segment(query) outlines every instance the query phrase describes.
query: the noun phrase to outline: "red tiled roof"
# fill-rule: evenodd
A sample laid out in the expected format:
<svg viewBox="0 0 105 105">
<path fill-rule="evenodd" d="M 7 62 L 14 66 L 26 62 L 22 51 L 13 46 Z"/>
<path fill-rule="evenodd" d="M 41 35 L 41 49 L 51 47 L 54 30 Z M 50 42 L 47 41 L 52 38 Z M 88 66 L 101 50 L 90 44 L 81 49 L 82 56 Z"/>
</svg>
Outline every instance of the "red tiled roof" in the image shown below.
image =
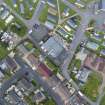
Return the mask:
<svg viewBox="0 0 105 105">
<path fill-rule="evenodd" d="M 47 77 L 53 76 L 52 75 L 53 73 L 52 72 L 45 64 L 41 63 L 40 63 L 38 67 L 39 72 L 43 75 Z"/>
</svg>

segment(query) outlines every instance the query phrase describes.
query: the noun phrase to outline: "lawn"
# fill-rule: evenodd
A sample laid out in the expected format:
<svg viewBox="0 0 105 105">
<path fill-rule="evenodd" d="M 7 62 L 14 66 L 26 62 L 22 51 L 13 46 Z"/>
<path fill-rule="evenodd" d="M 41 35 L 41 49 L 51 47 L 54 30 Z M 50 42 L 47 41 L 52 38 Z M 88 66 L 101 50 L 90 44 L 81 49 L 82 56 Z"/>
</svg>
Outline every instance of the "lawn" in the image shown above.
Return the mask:
<svg viewBox="0 0 105 105">
<path fill-rule="evenodd" d="M 59 73 L 59 67 L 52 62 L 49 58 L 46 58 L 45 62 L 48 67 L 55 73 L 53 74 L 57 74 L 58 71 Z"/>
<path fill-rule="evenodd" d="M 35 57 L 39 57 L 41 52 L 40 49 L 39 49 L 35 47 L 34 53 Z"/>
<path fill-rule="evenodd" d="M 75 3 L 77 1 L 75 0 L 67 0 L 71 3 Z"/>
<path fill-rule="evenodd" d="M 60 0 L 59 1 L 60 11 L 61 17 L 62 15 L 62 14 L 66 8 L 69 8 L 69 7 Z M 72 15 L 76 14 L 76 12 L 70 8 L 70 9 L 69 12 L 69 16 L 73 16 Z"/>
<path fill-rule="evenodd" d="M 8 52 L 6 48 L 6 44 L 5 46 L 4 44 L 0 42 L 0 60 L 7 56 Z"/>
<path fill-rule="evenodd" d="M 25 26 L 23 22 L 22 22 L 17 18 L 15 18 L 13 22 L 11 22 L 15 24 L 10 24 L 10 30 L 18 35 L 18 36 L 23 37 L 25 36 L 28 30 L 26 26 Z M 15 25 L 18 24 L 19 26 L 19 28 Z"/>
<path fill-rule="evenodd" d="M 26 42 L 26 44 L 24 44 L 27 50 L 31 51 L 34 47 L 32 43 L 30 42 Z"/>
<path fill-rule="evenodd" d="M 39 20 L 40 21 L 43 23 L 45 23 L 46 19 L 47 19 L 48 11 L 49 6 L 46 4 L 43 10 L 40 15 Z"/>
<path fill-rule="evenodd" d="M 46 105 L 56 105 L 54 101 L 55 100 L 49 99 L 48 99 L 41 104 Z M 39 105 L 41 105 L 40 103 Z"/>
<path fill-rule="evenodd" d="M 99 94 L 98 90 L 100 85 L 101 85 L 102 79 L 100 75 L 98 73 L 94 72 L 91 74 L 90 75 L 88 78 L 88 81 L 87 82 L 81 89 L 83 93 L 93 101 L 96 101 L 97 97 Z"/>
<path fill-rule="evenodd" d="M 68 69 L 72 70 L 75 66 L 77 69 L 80 69 L 81 65 L 81 60 L 77 59 L 73 59 L 71 63 L 69 65 Z"/>
<path fill-rule="evenodd" d="M 36 0 L 35 4 L 33 1 L 34 0 L 19 0 L 21 1 L 17 0 L 17 7 L 14 7 L 12 0 L 5 0 L 6 4 L 7 4 L 14 10 L 24 18 L 27 19 L 31 19 L 35 10 L 37 5 L 39 1 L 40 0 Z M 21 13 L 20 10 L 20 4 L 23 4 L 24 8 L 24 13 Z M 34 9 L 30 10 L 30 8 L 31 7 Z"/>
<path fill-rule="evenodd" d="M 102 98 L 101 103 L 100 101 L 100 105 L 105 105 L 105 94 Z"/>
</svg>

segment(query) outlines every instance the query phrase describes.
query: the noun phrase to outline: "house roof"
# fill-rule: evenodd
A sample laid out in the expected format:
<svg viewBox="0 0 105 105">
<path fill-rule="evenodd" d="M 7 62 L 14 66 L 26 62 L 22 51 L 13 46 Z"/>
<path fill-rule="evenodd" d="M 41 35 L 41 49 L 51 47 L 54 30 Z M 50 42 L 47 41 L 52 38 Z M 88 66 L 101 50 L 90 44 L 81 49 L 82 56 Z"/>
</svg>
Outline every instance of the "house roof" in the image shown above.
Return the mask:
<svg viewBox="0 0 105 105">
<path fill-rule="evenodd" d="M 13 70 L 17 68 L 17 65 L 13 59 L 9 57 L 7 57 L 6 60 L 6 62 L 9 67 L 9 68 Z"/>
<path fill-rule="evenodd" d="M 51 71 L 45 64 L 41 63 L 40 63 L 38 67 L 38 70 L 43 76 L 48 77 L 52 76 L 53 74 Z"/>
</svg>

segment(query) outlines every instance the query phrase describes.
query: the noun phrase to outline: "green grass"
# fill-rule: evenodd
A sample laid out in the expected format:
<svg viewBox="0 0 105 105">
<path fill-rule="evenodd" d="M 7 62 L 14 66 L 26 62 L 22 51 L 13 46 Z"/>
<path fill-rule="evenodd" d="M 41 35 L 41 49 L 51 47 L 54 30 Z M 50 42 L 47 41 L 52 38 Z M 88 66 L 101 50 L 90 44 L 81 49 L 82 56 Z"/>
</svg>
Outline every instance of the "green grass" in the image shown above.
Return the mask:
<svg viewBox="0 0 105 105">
<path fill-rule="evenodd" d="M 35 48 L 34 53 L 35 56 L 38 57 L 39 57 L 40 53 L 41 53 L 40 50 L 41 49 Z"/>
<path fill-rule="evenodd" d="M 48 8 L 49 8 L 47 4 L 46 4 L 43 10 L 40 15 L 39 20 L 40 21 L 43 23 L 45 23 L 45 22 L 47 18 L 48 12 Z"/>
<path fill-rule="evenodd" d="M 68 69 L 72 70 L 75 66 L 77 69 L 80 69 L 81 65 L 81 60 L 77 59 L 73 59 L 71 63 L 69 65 Z"/>
<path fill-rule="evenodd" d="M 42 103 L 44 105 L 56 105 L 54 101 L 55 100 L 49 99 L 48 99 Z M 41 105 L 41 104 L 40 104 L 40 105 Z"/>
<path fill-rule="evenodd" d="M 105 105 L 105 95 L 104 95 L 100 103 L 100 105 Z"/>
<path fill-rule="evenodd" d="M 35 80 L 32 80 L 31 82 L 36 88 L 37 84 Z"/>
<path fill-rule="evenodd" d="M 7 56 L 9 52 L 7 50 L 7 46 L 4 44 L 0 42 L 0 60 L 6 57 Z"/>
<path fill-rule="evenodd" d="M 66 7 L 67 9 L 67 5 L 65 4 L 60 0 L 59 1 L 60 12 L 62 15 L 62 11 L 63 12 Z"/>
<path fill-rule="evenodd" d="M 67 0 L 71 3 L 75 3 L 77 1 L 75 0 Z"/>
<path fill-rule="evenodd" d="M 17 28 L 16 25 L 14 25 L 10 24 L 10 30 L 18 35 L 18 36 L 23 37 L 27 34 L 28 29 L 27 28 L 24 24 L 24 23 L 19 20 L 20 19 L 15 18 L 13 22 L 13 23 L 17 23 L 20 27 L 21 28 Z"/>
<path fill-rule="evenodd" d="M 27 19 L 31 19 L 35 10 L 37 5 L 39 1 L 40 0 L 36 0 L 36 3 L 33 3 L 32 0 L 29 0 L 29 2 L 32 6 L 33 8 L 34 9 L 30 11 L 29 9 L 29 5 L 26 5 L 28 4 L 24 1 L 26 0 L 23 0 L 21 3 L 19 0 L 17 0 L 17 7 L 14 7 L 12 1 L 13 0 L 5 0 L 6 4 L 7 4 L 20 15 L 24 18 Z M 23 15 L 20 11 L 20 4 L 22 3 L 24 5 L 24 9 L 25 13 Z"/>
<path fill-rule="evenodd" d="M 27 49 L 28 50 L 30 51 L 31 50 L 34 48 L 33 44 L 30 42 L 28 42 L 25 46 Z"/>
<path fill-rule="evenodd" d="M 53 63 L 50 59 L 46 58 L 45 62 L 50 69 L 55 73 L 53 74 L 57 74 L 58 71 L 59 73 L 59 67 Z"/>
<path fill-rule="evenodd" d="M 69 8 L 69 7 L 60 0 L 59 0 L 59 4 L 61 17 L 62 17 L 62 14 L 66 8 Z M 69 12 L 69 16 L 71 16 L 75 14 L 76 12 L 70 8 L 70 9 Z"/>
<path fill-rule="evenodd" d="M 93 101 L 96 101 L 97 97 L 99 94 L 98 90 L 100 85 L 101 85 L 102 79 L 100 75 L 94 72 L 95 73 L 90 74 L 90 77 L 89 75 L 87 83 L 83 86 L 81 90 L 82 90 L 83 93 Z"/>
</svg>

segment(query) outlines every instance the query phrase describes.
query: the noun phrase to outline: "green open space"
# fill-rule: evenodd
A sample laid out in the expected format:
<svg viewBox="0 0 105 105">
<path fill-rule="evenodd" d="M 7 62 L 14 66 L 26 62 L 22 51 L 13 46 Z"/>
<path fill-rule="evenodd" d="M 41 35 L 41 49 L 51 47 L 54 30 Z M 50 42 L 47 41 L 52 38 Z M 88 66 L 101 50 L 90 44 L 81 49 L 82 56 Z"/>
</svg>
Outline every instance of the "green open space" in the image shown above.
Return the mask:
<svg viewBox="0 0 105 105">
<path fill-rule="evenodd" d="M 0 43 L 0 60 L 4 58 L 8 55 L 9 52 L 7 50 L 7 46 L 1 42 Z"/>
<path fill-rule="evenodd" d="M 43 23 L 47 20 L 48 10 L 49 7 L 48 4 L 46 4 L 43 10 L 40 15 L 39 20 L 40 21 Z"/>
<path fill-rule="evenodd" d="M 63 18 L 62 16 L 62 12 L 63 13 L 65 9 L 69 8 L 69 7 L 60 0 L 59 1 L 59 5 L 61 17 Z M 76 14 L 76 12 L 70 8 L 69 10 L 69 16 L 71 16 L 75 14 Z"/>
<path fill-rule="evenodd" d="M 48 99 L 46 100 L 40 104 L 39 105 L 43 104 L 44 105 L 56 105 L 56 104 L 53 99 Z"/>
<path fill-rule="evenodd" d="M 24 18 L 27 19 L 31 19 L 33 15 L 37 5 L 39 1 L 40 0 L 36 0 L 36 2 L 33 2 L 33 0 L 25 1 L 27 0 L 17 0 L 16 4 L 18 5 L 15 7 L 12 0 L 5 0 L 6 5 L 7 4 L 14 10 Z M 23 4 L 24 8 L 24 13 L 21 13 L 20 10 L 20 4 Z M 29 9 L 32 8 L 31 10 Z"/>
<path fill-rule="evenodd" d="M 98 90 L 102 82 L 102 78 L 101 75 L 95 72 L 94 72 L 90 74 L 88 78 L 88 82 L 87 80 L 86 84 L 84 84 L 84 85 L 81 89 L 82 92 L 93 101 L 97 101 L 96 100 L 99 94 Z"/>
<path fill-rule="evenodd" d="M 105 105 L 105 94 L 102 98 L 101 103 L 100 101 L 100 105 Z"/>
<path fill-rule="evenodd" d="M 56 73 L 60 71 L 58 66 L 53 63 L 49 58 L 46 58 L 45 61 L 46 65 L 52 70 L 54 74 L 58 74 Z"/>
</svg>

